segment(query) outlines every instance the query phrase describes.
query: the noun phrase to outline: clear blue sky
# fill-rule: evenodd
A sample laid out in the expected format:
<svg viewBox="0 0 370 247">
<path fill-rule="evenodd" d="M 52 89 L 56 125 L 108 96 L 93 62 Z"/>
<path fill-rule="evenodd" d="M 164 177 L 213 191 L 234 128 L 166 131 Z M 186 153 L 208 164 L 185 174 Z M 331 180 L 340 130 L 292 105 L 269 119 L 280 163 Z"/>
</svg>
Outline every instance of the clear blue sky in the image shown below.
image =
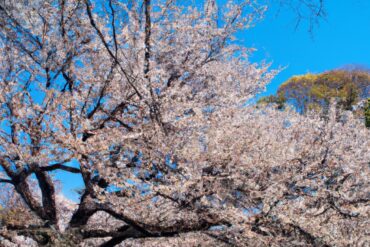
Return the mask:
<svg viewBox="0 0 370 247">
<path fill-rule="evenodd" d="M 295 30 L 295 24 L 294 13 L 290 11 L 284 11 L 276 16 L 277 10 L 276 6 L 269 9 L 264 20 L 259 23 L 252 29 L 244 33 L 238 38 L 242 38 L 247 46 L 253 46 L 259 50 L 253 55 L 252 60 L 257 61 L 264 59 L 273 63 L 274 68 L 281 66 L 288 66 L 285 70 L 278 75 L 267 88 L 267 91 L 263 95 L 275 93 L 279 85 L 293 75 L 303 74 L 309 72 L 314 73 L 318 73 L 352 64 L 370 67 L 370 0 L 325 0 L 325 4 L 327 15 L 326 20 L 322 20 L 315 28 L 311 37 L 308 31 L 307 23 L 302 23 L 298 30 Z"/>
<path fill-rule="evenodd" d="M 316 27 L 312 37 L 308 32 L 305 23 L 296 31 L 293 12 L 285 11 L 276 16 L 276 8 L 271 8 L 267 13 L 267 17 L 254 28 L 243 33 L 238 37 L 244 40 L 246 46 L 259 49 L 252 57 L 252 61 L 260 61 L 264 59 L 269 62 L 273 62 L 273 69 L 283 65 L 288 67 L 274 79 L 264 94 L 271 94 L 275 92 L 279 85 L 293 75 L 302 74 L 309 72 L 317 73 L 351 64 L 356 64 L 370 67 L 370 0 L 326 0 L 327 19 L 320 22 L 320 26 Z M 62 190 L 64 195 L 71 199 L 76 200 L 78 196 L 74 190 L 83 187 L 81 176 L 76 174 L 70 174 L 66 172 L 56 172 L 55 176 L 62 181 Z M 77 166 L 75 162 L 72 166 Z"/>
</svg>

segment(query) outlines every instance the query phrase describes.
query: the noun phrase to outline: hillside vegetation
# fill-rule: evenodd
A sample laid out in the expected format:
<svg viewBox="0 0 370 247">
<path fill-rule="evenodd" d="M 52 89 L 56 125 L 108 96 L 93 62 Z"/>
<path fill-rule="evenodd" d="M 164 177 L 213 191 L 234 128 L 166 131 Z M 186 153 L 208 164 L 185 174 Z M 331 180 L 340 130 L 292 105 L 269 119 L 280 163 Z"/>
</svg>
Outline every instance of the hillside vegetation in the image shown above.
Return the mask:
<svg viewBox="0 0 370 247">
<path fill-rule="evenodd" d="M 349 110 L 363 113 L 367 106 L 365 99 L 369 97 L 370 87 L 370 73 L 366 70 L 359 69 L 355 70 L 334 70 L 318 74 L 313 74 L 309 73 L 304 75 L 294 76 L 282 84 L 279 88 L 276 95 L 272 95 L 261 98 L 258 102 L 259 105 L 277 104 L 277 108 L 281 109 L 288 104 L 293 106 L 299 113 L 305 113 L 312 110 L 317 111 L 321 111 L 327 109 L 331 101 L 335 100 L 343 110 Z M 359 105 L 361 107 L 355 107 Z"/>
</svg>

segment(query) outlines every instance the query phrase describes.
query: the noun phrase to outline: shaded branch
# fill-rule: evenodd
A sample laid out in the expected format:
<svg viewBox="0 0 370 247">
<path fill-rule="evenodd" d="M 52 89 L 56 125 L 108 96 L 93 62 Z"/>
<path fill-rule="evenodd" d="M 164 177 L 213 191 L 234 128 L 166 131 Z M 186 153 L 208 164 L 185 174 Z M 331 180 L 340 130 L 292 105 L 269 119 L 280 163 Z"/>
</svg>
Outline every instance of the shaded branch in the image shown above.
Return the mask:
<svg viewBox="0 0 370 247">
<path fill-rule="evenodd" d="M 5 179 L 0 179 L 0 183 L 6 183 L 15 184 L 11 181 L 13 180 Z"/>
<path fill-rule="evenodd" d="M 81 170 L 77 168 L 72 167 L 64 165 L 63 165 L 61 163 L 55 164 L 48 166 L 39 168 L 43 171 L 48 171 L 61 170 L 73 173 L 81 173 Z"/>
</svg>

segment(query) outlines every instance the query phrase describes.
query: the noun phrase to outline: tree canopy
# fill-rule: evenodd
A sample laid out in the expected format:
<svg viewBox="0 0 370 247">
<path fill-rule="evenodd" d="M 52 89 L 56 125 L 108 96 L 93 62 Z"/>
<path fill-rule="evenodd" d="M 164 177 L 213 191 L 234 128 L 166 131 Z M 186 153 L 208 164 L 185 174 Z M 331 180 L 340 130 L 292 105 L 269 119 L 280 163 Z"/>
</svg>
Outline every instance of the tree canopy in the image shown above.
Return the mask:
<svg viewBox="0 0 370 247">
<path fill-rule="evenodd" d="M 121 1 L 113 0 L 104 1 L 37 0 L 33 1 L 0 1 L 0 189 L 9 195 L 2 202 L 9 210 L 1 214 L 0 245 L 53 246 L 225 246 L 342 246 L 366 244 L 369 213 L 369 131 L 356 116 L 333 107 L 328 110 L 328 119 L 314 114 L 301 115 L 296 112 L 242 107 L 246 101 L 262 90 L 277 72 L 264 63 L 253 63 L 248 59 L 253 50 L 242 46 L 235 37 L 238 32 L 251 27 L 262 17 L 266 7 L 251 1 L 229 1 L 221 3 L 209 0 L 194 3 L 166 0 Z M 79 202 L 74 203 L 60 195 L 58 182 L 53 175 L 56 171 L 80 174 L 84 183 Z M 17 208 L 30 218 L 27 225 L 12 216 Z"/>
<path fill-rule="evenodd" d="M 360 69 L 347 70 L 343 69 L 339 69 L 318 74 L 309 74 L 298 76 L 294 76 L 280 86 L 277 91 L 276 95 L 268 96 L 262 98 L 257 102 L 260 104 L 276 103 L 280 109 L 286 104 L 292 104 L 299 112 L 304 113 L 310 110 L 321 110 L 327 108 L 332 100 L 335 99 L 344 110 L 353 110 L 354 106 L 368 97 L 370 93 L 370 74 L 368 70 Z"/>
</svg>

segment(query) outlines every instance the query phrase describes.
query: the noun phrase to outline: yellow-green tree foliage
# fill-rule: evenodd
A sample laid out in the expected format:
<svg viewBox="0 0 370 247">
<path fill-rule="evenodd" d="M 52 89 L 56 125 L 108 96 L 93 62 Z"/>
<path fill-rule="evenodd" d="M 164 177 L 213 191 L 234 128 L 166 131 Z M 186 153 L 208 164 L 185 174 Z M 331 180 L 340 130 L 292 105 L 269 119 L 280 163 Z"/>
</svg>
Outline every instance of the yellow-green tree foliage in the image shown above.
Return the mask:
<svg viewBox="0 0 370 247">
<path fill-rule="evenodd" d="M 319 74 L 310 74 L 295 76 L 291 78 L 280 86 L 277 93 L 277 96 L 268 96 L 259 100 L 259 103 L 276 103 L 281 108 L 286 102 L 296 107 L 298 111 L 304 113 L 308 110 L 317 109 L 315 110 L 320 110 L 328 106 L 331 99 L 336 99 L 345 110 L 352 110 L 352 107 L 360 100 L 368 97 L 370 89 L 370 75 L 368 71 L 362 70 L 335 70 Z"/>
<path fill-rule="evenodd" d="M 280 109 L 284 108 L 284 107 L 286 100 L 286 99 L 283 94 L 280 94 L 276 95 L 272 95 L 260 98 L 257 103 L 260 104 L 264 105 L 273 104 L 271 103 L 277 104 L 277 108 Z"/>
</svg>

